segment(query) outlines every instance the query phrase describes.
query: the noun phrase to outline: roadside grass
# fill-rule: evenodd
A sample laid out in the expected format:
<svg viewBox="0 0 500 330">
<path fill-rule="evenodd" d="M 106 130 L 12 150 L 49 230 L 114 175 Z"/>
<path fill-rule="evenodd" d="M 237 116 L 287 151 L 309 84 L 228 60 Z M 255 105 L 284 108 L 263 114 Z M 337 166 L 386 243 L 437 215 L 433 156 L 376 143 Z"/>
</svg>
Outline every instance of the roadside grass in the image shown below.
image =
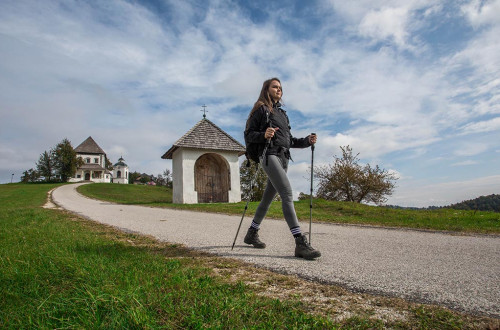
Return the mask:
<svg viewBox="0 0 500 330">
<path fill-rule="evenodd" d="M 342 288 L 311 282 L 292 276 L 276 274 L 236 260 L 217 257 L 190 250 L 178 245 L 161 242 L 149 237 L 122 232 L 114 228 L 83 219 L 62 210 L 41 208 L 46 200 L 48 191 L 58 185 L 37 185 L 7 184 L 0 187 L 0 328 L 264 328 L 269 329 L 284 328 L 344 328 L 348 329 L 421 328 L 460 329 L 494 328 L 500 326 L 499 320 L 483 317 L 460 314 L 440 307 L 409 303 L 400 299 L 352 293 Z"/>
<path fill-rule="evenodd" d="M 313 221 L 335 223 L 379 226 L 469 233 L 500 234 L 500 213 L 477 211 L 469 211 L 448 209 L 426 210 L 394 209 L 383 207 L 372 206 L 349 202 L 337 202 L 314 199 L 313 204 Z M 246 202 L 234 203 L 184 204 L 172 204 L 172 190 L 164 187 L 131 185 L 89 184 L 78 187 L 78 191 L 89 197 L 124 204 L 140 204 L 152 206 L 208 212 L 230 214 L 242 214 Z M 298 218 L 304 221 L 309 220 L 310 212 L 310 200 L 295 201 L 295 206 Z M 283 218 L 281 206 L 281 202 L 273 202 L 266 217 L 279 219 Z M 247 213 L 248 217 L 253 215 L 259 202 L 250 202 Z"/>
<path fill-rule="evenodd" d="M 241 282 L 230 284 L 216 278 L 206 266 L 189 251 L 181 247 L 161 243 L 134 235 L 120 233 L 110 228 L 77 218 L 65 212 L 40 208 L 51 185 L 1 185 L 0 190 L 1 207 L 0 218 L 0 263 L 1 300 L 0 305 L 0 328 L 145 328 L 165 327 L 170 328 L 224 328 L 237 327 L 293 328 L 303 324 L 309 327 L 333 327 L 332 321 L 303 311 L 295 301 L 282 301 L 256 295 Z"/>
</svg>

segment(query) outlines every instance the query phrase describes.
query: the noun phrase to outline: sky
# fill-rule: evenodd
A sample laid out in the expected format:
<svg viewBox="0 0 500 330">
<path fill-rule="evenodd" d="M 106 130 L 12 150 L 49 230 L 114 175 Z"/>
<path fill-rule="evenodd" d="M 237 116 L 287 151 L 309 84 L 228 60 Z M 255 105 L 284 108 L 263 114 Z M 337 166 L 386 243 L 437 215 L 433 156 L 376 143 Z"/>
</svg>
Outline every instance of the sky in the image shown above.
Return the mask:
<svg viewBox="0 0 500 330">
<path fill-rule="evenodd" d="M 34 168 L 40 154 L 67 138 L 75 148 L 90 135 L 115 164 L 121 155 L 132 171 L 157 175 L 172 167 L 171 161 L 160 158 L 176 141 L 202 118 L 202 106 L 207 105 L 207 118 L 243 144 L 244 123 L 265 79 L 279 76 L 283 86 L 283 102 L 290 119 L 294 137 L 303 137 L 315 131 L 318 135 L 313 165 L 333 164 L 334 156 L 341 156 L 341 146 L 350 146 L 363 164 L 377 165 L 397 176 L 396 188 L 386 204 L 418 207 L 441 206 L 500 192 L 500 0 L 443 1 L 435 0 L 318 0 L 302 1 L 156 0 L 144 1 L 0 0 L 0 183 L 17 182 L 25 170 Z M 289 175 L 295 195 L 309 192 L 310 149 L 293 149 Z"/>
</svg>

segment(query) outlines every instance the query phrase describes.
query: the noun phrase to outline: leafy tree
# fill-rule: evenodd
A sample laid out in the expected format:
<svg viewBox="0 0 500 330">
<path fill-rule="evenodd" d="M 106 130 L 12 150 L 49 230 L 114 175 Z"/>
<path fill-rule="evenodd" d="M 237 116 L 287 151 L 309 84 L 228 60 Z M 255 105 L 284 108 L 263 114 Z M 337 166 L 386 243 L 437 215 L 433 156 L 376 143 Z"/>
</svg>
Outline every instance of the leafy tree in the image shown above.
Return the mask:
<svg viewBox="0 0 500 330">
<path fill-rule="evenodd" d="M 83 160 L 77 156 L 69 140 L 65 138 L 53 149 L 52 154 L 54 161 L 54 167 L 56 175 L 60 177 L 63 182 L 66 182 L 69 178 L 74 176 L 76 172 L 78 166 L 82 165 Z"/>
<path fill-rule="evenodd" d="M 172 187 L 172 175 L 170 170 L 168 169 L 166 169 L 163 173 L 163 177 L 165 181 L 165 185 L 168 187 Z"/>
<path fill-rule="evenodd" d="M 106 157 L 105 158 L 105 169 L 110 170 L 108 171 L 112 171 L 113 169 L 113 165 L 111 161 Z"/>
<path fill-rule="evenodd" d="M 38 181 L 39 177 L 40 179 L 40 174 L 35 170 L 32 168 L 28 170 L 23 172 L 23 174 L 21 177 L 21 182 L 26 183 L 32 183 Z"/>
<path fill-rule="evenodd" d="M 316 167 L 314 175 L 319 180 L 317 196 L 328 200 L 344 201 L 348 201 L 360 203 L 364 201 L 374 203 L 378 205 L 382 204 L 387 201 L 387 196 L 391 196 L 395 186 L 396 176 L 386 170 L 379 168 L 379 166 L 372 167 L 368 164 L 361 166 L 359 162 L 358 154 L 353 155 L 351 146 L 341 147 L 342 153 L 342 157 L 333 156 L 335 160 L 333 164 Z"/>
<path fill-rule="evenodd" d="M 242 195 L 242 199 L 247 200 L 249 197 L 251 201 L 261 201 L 266 185 L 267 180 L 267 176 L 261 167 L 254 163 L 248 167 L 246 166 L 247 162 L 245 160 L 240 167 L 240 180 Z M 253 190 L 251 188 L 253 182 Z"/>
<path fill-rule="evenodd" d="M 145 184 L 149 182 L 157 180 L 153 175 L 149 175 L 145 173 L 141 173 L 134 171 L 136 172 L 129 173 L 129 183 L 132 184 L 136 181 L 139 180 L 140 183 Z"/>
<path fill-rule="evenodd" d="M 51 181 L 53 176 L 54 176 L 54 161 L 53 157 L 52 152 L 50 153 L 46 151 L 43 151 L 45 152 L 41 154 L 39 159 L 36 165 L 37 173 L 38 171 L 39 175 L 45 178 L 45 181 L 49 182 Z"/>
<path fill-rule="evenodd" d="M 164 174 L 158 174 L 158 176 L 156 178 L 156 184 L 162 186 L 171 187 L 172 182 L 171 179 L 171 174 L 169 169 L 167 169 L 162 173 Z"/>
<path fill-rule="evenodd" d="M 131 173 L 129 173 L 129 184 L 133 184 L 137 178 L 138 178 L 142 175 L 139 172 L 135 171 Z"/>
<path fill-rule="evenodd" d="M 144 184 L 148 183 L 148 182 L 152 181 L 152 179 L 150 175 L 144 173 L 140 175 L 140 182 Z"/>
<path fill-rule="evenodd" d="M 310 200 L 311 195 L 309 194 L 305 194 L 307 193 L 300 192 L 298 198 L 298 200 Z"/>
</svg>

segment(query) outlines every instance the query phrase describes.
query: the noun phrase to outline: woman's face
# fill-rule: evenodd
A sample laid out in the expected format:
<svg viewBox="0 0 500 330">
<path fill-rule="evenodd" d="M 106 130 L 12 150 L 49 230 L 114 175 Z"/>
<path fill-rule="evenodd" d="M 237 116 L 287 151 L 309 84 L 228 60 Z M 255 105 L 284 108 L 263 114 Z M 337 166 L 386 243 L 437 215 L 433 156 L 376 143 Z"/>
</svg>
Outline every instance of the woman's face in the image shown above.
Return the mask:
<svg viewBox="0 0 500 330">
<path fill-rule="evenodd" d="M 272 101 L 277 102 L 281 99 L 282 95 L 282 92 L 281 85 L 279 81 L 273 80 L 270 85 L 268 90 L 270 97 L 274 100 Z"/>
</svg>

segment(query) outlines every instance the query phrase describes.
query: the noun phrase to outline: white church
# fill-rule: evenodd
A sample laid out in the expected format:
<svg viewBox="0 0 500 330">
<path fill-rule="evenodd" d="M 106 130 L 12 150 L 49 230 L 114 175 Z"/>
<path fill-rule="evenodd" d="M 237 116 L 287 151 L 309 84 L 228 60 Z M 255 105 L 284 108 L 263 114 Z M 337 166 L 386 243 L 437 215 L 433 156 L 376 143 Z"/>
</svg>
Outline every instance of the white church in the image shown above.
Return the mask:
<svg viewBox="0 0 500 330">
<path fill-rule="evenodd" d="M 226 202 L 232 203 L 241 201 L 239 164 L 238 158 L 245 153 L 245 147 L 209 120 L 204 115 L 202 120 L 175 142 L 172 146 L 161 158 L 166 159 L 172 159 L 173 199 L 173 203 L 191 204 L 195 203 Z"/>
<path fill-rule="evenodd" d="M 110 182 L 128 184 L 128 176 L 129 170 L 127 164 L 124 163 L 124 159 L 120 158 L 118 162 L 113 167 L 113 171 L 106 170 L 106 161 L 107 159 L 106 154 L 103 150 L 94 140 L 90 135 L 87 139 L 74 149 L 78 157 L 83 160 L 83 165 L 78 168 L 74 176 L 67 181 L 72 182 L 89 181 L 99 183 L 112 183 Z"/>
</svg>

